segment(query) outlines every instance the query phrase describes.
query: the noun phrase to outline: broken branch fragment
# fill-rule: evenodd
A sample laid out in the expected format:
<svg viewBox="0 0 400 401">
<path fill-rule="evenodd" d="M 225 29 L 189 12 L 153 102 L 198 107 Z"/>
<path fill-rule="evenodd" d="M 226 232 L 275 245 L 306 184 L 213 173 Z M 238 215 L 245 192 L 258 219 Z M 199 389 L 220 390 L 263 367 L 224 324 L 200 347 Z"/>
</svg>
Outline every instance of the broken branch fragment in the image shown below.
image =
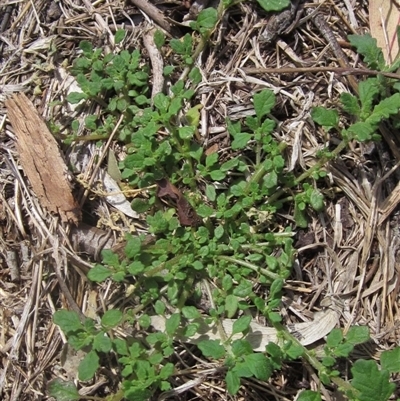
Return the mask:
<svg viewBox="0 0 400 401">
<path fill-rule="evenodd" d="M 70 184 L 67 177 L 68 171 L 57 143 L 31 101 L 22 93 L 16 94 L 5 102 L 8 113 L 8 117 L 14 130 L 17 139 L 16 146 L 20 159 L 20 163 L 24 172 L 28 178 L 35 193 L 43 207 L 47 208 L 51 212 L 59 214 L 63 221 L 78 224 L 80 217 L 80 211 L 78 205 L 73 196 Z"/>
</svg>

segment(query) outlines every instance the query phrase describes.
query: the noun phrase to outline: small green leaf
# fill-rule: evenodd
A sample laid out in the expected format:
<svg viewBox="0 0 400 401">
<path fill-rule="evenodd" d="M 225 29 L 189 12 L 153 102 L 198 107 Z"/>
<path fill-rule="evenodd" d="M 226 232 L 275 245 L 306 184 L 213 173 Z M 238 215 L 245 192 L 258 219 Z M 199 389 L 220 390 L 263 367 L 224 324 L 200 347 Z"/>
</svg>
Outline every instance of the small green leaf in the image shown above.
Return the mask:
<svg viewBox="0 0 400 401">
<path fill-rule="evenodd" d="M 182 308 L 182 312 L 183 316 L 187 319 L 195 319 L 200 317 L 200 313 L 196 307 L 192 306 L 186 306 Z"/>
<path fill-rule="evenodd" d="M 54 323 L 59 326 L 62 330 L 66 334 L 78 331 L 83 330 L 83 326 L 81 321 L 77 313 L 73 311 L 59 310 L 54 313 L 53 318 Z"/>
<path fill-rule="evenodd" d="M 231 295 L 227 295 L 225 301 L 225 311 L 227 315 L 228 318 L 232 318 L 236 313 L 238 308 L 238 299 L 235 295 L 229 294 Z"/>
<path fill-rule="evenodd" d="M 263 182 L 266 187 L 266 188 L 271 189 L 277 186 L 278 182 L 278 177 L 277 173 L 273 170 L 265 175 L 263 179 Z"/>
<path fill-rule="evenodd" d="M 197 85 L 198 84 L 201 82 L 202 82 L 202 76 L 198 67 L 195 67 L 194 69 L 193 67 L 189 74 L 189 78 L 192 80 L 193 84 Z"/>
<path fill-rule="evenodd" d="M 147 200 L 136 198 L 131 202 L 131 208 L 138 213 L 143 213 L 149 210 L 150 206 Z"/>
<path fill-rule="evenodd" d="M 82 100 L 84 100 L 88 98 L 88 97 L 85 93 L 79 92 L 72 92 L 67 95 L 67 101 L 72 104 L 77 104 Z"/>
<path fill-rule="evenodd" d="M 254 106 L 258 120 L 261 121 L 262 118 L 269 113 L 274 106 L 275 104 L 275 96 L 272 90 L 264 89 L 254 95 Z"/>
<path fill-rule="evenodd" d="M 240 379 L 238 375 L 235 371 L 229 370 L 226 375 L 225 380 L 227 385 L 227 389 L 230 395 L 235 395 L 239 391 L 240 385 Z"/>
<path fill-rule="evenodd" d="M 49 392 L 50 396 L 54 397 L 58 401 L 68 401 L 79 400 L 81 397 L 74 383 L 61 380 L 62 379 L 53 379 L 49 384 Z"/>
<path fill-rule="evenodd" d="M 313 190 L 310 197 L 310 204 L 313 209 L 318 212 L 322 211 L 324 208 L 324 198 L 322 194 L 318 190 L 314 189 Z"/>
<path fill-rule="evenodd" d="M 197 26 L 201 29 L 199 29 L 202 34 L 203 34 L 212 29 L 215 27 L 218 19 L 217 10 L 214 8 L 207 8 L 202 10 L 199 14 L 197 18 Z"/>
<path fill-rule="evenodd" d="M 179 127 L 178 130 L 179 137 L 184 140 L 188 140 L 193 138 L 195 131 L 195 126 L 182 126 L 184 127 Z"/>
<path fill-rule="evenodd" d="M 226 173 L 220 170 L 213 170 L 210 172 L 210 176 L 212 180 L 217 181 L 221 181 L 226 177 Z"/>
<path fill-rule="evenodd" d="M 399 373 L 400 371 L 400 347 L 397 347 L 392 350 L 382 352 L 380 360 L 383 369 L 387 370 L 391 373 Z"/>
<path fill-rule="evenodd" d="M 321 395 L 317 392 L 310 390 L 305 390 L 301 392 L 297 398 L 297 401 L 322 401 Z"/>
<path fill-rule="evenodd" d="M 341 343 L 343 339 L 343 334 L 341 329 L 335 328 L 328 334 L 326 341 L 327 345 L 332 348 L 336 347 Z"/>
<path fill-rule="evenodd" d="M 232 335 L 234 334 L 241 333 L 245 332 L 250 326 L 250 325 L 252 318 L 253 317 L 245 315 L 247 316 L 243 316 L 238 319 L 234 321 L 232 328 Z"/>
<path fill-rule="evenodd" d="M 179 313 L 175 313 L 168 318 L 166 322 L 166 332 L 169 336 L 173 336 L 177 330 L 180 324 L 181 319 L 181 315 Z"/>
<path fill-rule="evenodd" d="M 184 44 L 181 40 L 175 39 L 171 39 L 170 41 L 170 45 L 173 51 L 178 54 L 183 55 L 185 55 L 185 48 Z"/>
<path fill-rule="evenodd" d="M 166 308 L 164 303 L 162 301 L 158 300 L 157 300 L 154 305 L 154 309 L 157 314 L 162 316 L 163 314 L 164 316 L 165 310 Z"/>
<path fill-rule="evenodd" d="M 160 30 L 158 28 L 154 34 L 154 42 L 157 48 L 160 50 L 165 43 L 165 34 Z"/>
<path fill-rule="evenodd" d="M 269 361 L 264 354 L 260 353 L 254 353 L 245 356 L 245 361 L 252 373 L 257 379 L 264 381 L 268 380 L 272 373 L 272 367 Z"/>
<path fill-rule="evenodd" d="M 242 339 L 238 339 L 232 342 L 231 350 L 236 357 L 239 357 L 253 353 L 253 349 L 251 345 L 247 340 Z"/>
<path fill-rule="evenodd" d="M 323 107 L 316 107 L 312 109 L 311 114 L 312 119 L 318 124 L 322 126 L 327 130 L 329 130 L 332 128 L 337 128 L 338 126 L 339 120 L 339 116 L 337 111 L 335 110 L 329 110 Z"/>
<path fill-rule="evenodd" d="M 232 150 L 244 149 L 248 144 L 248 143 L 251 139 L 253 135 L 246 133 L 241 132 L 234 136 L 234 139 L 231 144 Z"/>
<path fill-rule="evenodd" d="M 225 348 L 221 345 L 219 340 L 201 340 L 203 341 L 199 342 L 198 347 L 201 351 L 204 356 L 207 357 L 215 359 L 219 359 L 225 356 L 226 350 L 225 352 Z"/>
<path fill-rule="evenodd" d="M 89 280 L 96 282 L 102 282 L 104 281 L 112 275 L 112 272 L 107 268 L 101 265 L 97 264 L 89 271 L 87 276 Z"/>
<path fill-rule="evenodd" d="M 215 211 L 210 207 L 208 205 L 202 204 L 196 209 L 197 213 L 199 216 L 204 218 L 209 217 L 215 213 Z"/>
<path fill-rule="evenodd" d="M 216 198 L 216 193 L 215 186 L 213 185 L 207 184 L 206 187 L 205 192 L 207 197 L 210 201 L 214 202 Z"/>
<path fill-rule="evenodd" d="M 88 353 L 80 363 L 78 370 L 78 374 L 79 380 L 83 381 L 87 381 L 93 378 L 96 372 L 99 367 L 99 358 L 96 352 L 92 350 Z"/>
<path fill-rule="evenodd" d="M 104 333 L 100 332 L 94 337 L 93 342 L 93 349 L 99 352 L 103 352 L 106 353 L 110 351 L 112 347 L 112 343 L 109 337 Z"/>
<path fill-rule="evenodd" d="M 111 309 L 107 311 L 106 311 L 101 319 L 101 323 L 103 327 L 107 330 L 114 328 L 119 325 L 122 321 L 123 317 L 123 315 L 121 311 L 116 309 Z"/>
<path fill-rule="evenodd" d="M 85 40 L 84 40 L 80 42 L 79 47 L 87 57 L 89 57 L 91 56 L 93 51 L 93 47 L 91 43 Z"/>
<path fill-rule="evenodd" d="M 118 29 L 115 34 L 114 39 L 116 44 L 118 44 L 122 42 L 124 40 L 126 33 L 124 29 Z"/>
<path fill-rule="evenodd" d="M 222 225 L 218 225 L 215 229 L 214 232 L 214 237 L 217 239 L 223 238 L 221 237 L 223 236 L 225 231 L 223 226 Z"/>
</svg>

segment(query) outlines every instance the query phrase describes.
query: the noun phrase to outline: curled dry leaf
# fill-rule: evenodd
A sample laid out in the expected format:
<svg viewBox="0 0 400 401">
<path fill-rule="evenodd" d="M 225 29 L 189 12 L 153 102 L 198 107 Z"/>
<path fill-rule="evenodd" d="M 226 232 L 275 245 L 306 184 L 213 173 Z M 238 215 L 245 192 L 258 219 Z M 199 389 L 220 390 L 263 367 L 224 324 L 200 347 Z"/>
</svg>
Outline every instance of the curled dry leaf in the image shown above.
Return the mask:
<svg viewBox="0 0 400 401">
<path fill-rule="evenodd" d="M 179 221 L 182 226 L 190 226 L 194 227 L 199 226 L 202 222 L 201 218 L 197 214 L 196 212 L 183 195 L 176 186 L 172 184 L 166 179 L 162 179 L 157 182 L 158 187 L 157 196 L 160 198 L 168 198 L 175 203 Z"/>
<path fill-rule="evenodd" d="M 399 51 L 399 47 L 397 37 L 397 30 L 400 20 L 400 3 L 396 0 L 369 0 L 369 15 L 371 35 L 377 40 L 378 47 L 382 48 L 385 60 L 387 64 L 392 64 Z"/>
<path fill-rule="evenodd" d="M 36 195 L 43 206 L 53 213 L 58 213 L 63 221 L 78 224 L 80 217 L 80 209 L 72 194 L 72 190 L 68 178 L 68 170 L 56 141 L 32 103 L 24 94 L 16 94 L 5 102 L 8 113 L 8 117 L 14 130 L 17 139 L 16 144 L 22 168 L 29 180 Z"/>
</svg>

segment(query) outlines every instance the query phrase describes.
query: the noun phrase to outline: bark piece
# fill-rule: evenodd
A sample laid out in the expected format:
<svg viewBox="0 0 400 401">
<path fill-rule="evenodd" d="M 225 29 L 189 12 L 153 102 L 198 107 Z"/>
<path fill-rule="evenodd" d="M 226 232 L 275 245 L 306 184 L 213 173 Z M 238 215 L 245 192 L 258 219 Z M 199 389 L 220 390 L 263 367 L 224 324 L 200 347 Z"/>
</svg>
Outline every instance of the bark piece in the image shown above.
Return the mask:
<svg viewBox="0 0 400 401">
<path fill-rule="evenodd" d="M 39 199 L 40 203 L 51 212 L 59 214 L 63 222 L 71 222 L 78 224 L 80 217 L 79 207 L 73 196 L 70 184 L 67 177 L 68 170 L 56 141 L 32 103 L 24 94 L 16 94 L 5 102 L 8 113 L 8 117 L 14 130 L 17 139 L 16 146 L 20 158 L 20 162 L 24 172 L 28 178 L 36 195 Z"/>
</svg>

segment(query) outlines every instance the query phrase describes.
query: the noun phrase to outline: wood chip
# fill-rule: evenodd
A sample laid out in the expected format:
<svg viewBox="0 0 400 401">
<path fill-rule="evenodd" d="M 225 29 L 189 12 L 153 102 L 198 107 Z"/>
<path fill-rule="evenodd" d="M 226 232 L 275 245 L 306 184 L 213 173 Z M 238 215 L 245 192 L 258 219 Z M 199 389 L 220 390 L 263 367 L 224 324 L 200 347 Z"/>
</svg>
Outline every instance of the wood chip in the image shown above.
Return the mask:
<svg viewBox="0 0 400 401">
<path fill-rule="evenodd" d="M 54 213 L 59 214 L 63 222 L 71 222 L 78 224 L 80 217 L 80 210 L 72 194 L 71 187 L 67 177 L 68 170 L 56 141 L 32 103 L 24 94 L 16 94 L 5 102 L 8 113 L 8 117 L 14 130 L 17 139 L 16 146 L 20 158 L 20 162 L 24 172 L 28 178 L 36 195 L 39 199 L 42 206 Z"/>
</svg>

